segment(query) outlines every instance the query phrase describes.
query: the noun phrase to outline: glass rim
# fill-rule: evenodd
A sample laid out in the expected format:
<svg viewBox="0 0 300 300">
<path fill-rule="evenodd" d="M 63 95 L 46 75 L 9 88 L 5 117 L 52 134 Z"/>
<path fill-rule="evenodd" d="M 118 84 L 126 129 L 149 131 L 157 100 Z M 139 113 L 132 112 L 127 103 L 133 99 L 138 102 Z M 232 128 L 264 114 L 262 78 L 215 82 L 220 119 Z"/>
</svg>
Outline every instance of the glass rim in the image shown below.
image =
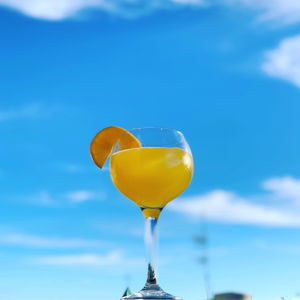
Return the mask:
<svg viewBox="0 0 300 300">
<path fill-rule="evenodd" d="M 191 154 L 191 150 L 189 146 L 183 133 L 180 131 L 176 129 L 167 127 L 151 126 L 146 126 L 144 127 L 139 127 L 128 129 L 122 134 L 125 135 L 130 134 L 132 135 L 139 139 L 139 134 L 141 134 L 141 141 L 143 145 L 142 147 L 173 147 L 177 146 L 182 149 L 184 149 Z M 145 142 L 142 137 L 143 133 L 147 133 L 148 130 L 149 134 L 152 129 L 154 134 L 166 134 L 166 136 L 171 135 L 169 136 L 178 139 L 171 142 L 154 143 L 150 142 Z M 120 150 L 116 147 L 114 147 L 113 153 L 118 152 L 124 150 Z"/>
<path fill-rule="evenodd" d="M 152 129 L 162 130 L 166 131 L 175 132 L 180 135 L 183 136 L 185 135 L 180 131 L 174 128 L 167 127 L 153 126 L 146 126 L 144 127 L 137 127 L 128 129 L 126 129 L 130 132 L 134 130 Z"/>
</svg>

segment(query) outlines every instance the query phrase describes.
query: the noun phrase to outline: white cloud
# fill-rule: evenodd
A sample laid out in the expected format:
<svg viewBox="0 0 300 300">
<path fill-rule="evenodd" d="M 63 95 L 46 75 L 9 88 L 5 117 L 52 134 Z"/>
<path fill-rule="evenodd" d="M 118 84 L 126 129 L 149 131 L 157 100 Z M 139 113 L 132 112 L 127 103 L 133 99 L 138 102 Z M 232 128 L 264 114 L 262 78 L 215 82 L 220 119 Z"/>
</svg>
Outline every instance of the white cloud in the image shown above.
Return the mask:
<svg viewBox="0 0 300 300">
<path fill-rule="evenodd" d="M 196 6 L 203 5 L 204 0 L 125 0 L 50 0 L 0 0 L 0 5 L 2 5 L 18 11 L 30 17 L 55 21 L 71 17 L 85 9 L 96 9 L 125 17 L 137 16 L 147 14 L 159 9 L 170 9 L 185 6 Z"/>
<path fill-rule="evenodd" d="M 227 4 L 231 4 L 236 5 L 240 4 L 246 8 L 252 9 L 254 11 L 258 13 L 258 21 L 271 21 L 275 22 L 279 25 L 288 25 L 300 22 L 300 0 L 220 0 Z"/>
<path fill-rule="evenodd" d="M 90 166 L 87 166 L 75 163 L 58 163 L 54 165 L 56 169 L 57 169 L 64 172 L 73 174 L 93 172 L 91 171 L 96 170 L 98 175 L 99 168 L 90 168 Z M 100 174 L 104 172 L 109 171 L 109 167 L 105 166 L 101 169 L 101 170 Z M 53 162 L 51 166 L 52 168 L 53 166 Z"/>
<path fill-rule="evenodd" d="M 48 191 L 44 190 L 41 190 L 35 194 L 28 196 L 23 196 L 17 197 L 20 201 L 33 204 L 44 206 L 51 206 L 55 205 L 55 203 Z"/>
<path fill-rule="evenodd" d="M 130 225 L 126 219 L 122 220 L 120 218 L 116 219 L 111 219 L 111 222 L 97 222 L 99 221 L 94 222 L 94 227 L 101 232 L 109 232 L 114 235 L 130 236 L 131 237 L 138 238 L 142 238 L 144 235 L 144 230 L 143 226 L 138 226 L 135 224 Z M 165 235 L 165 231 L 164 229 L 164 233 Z"/>
<path fill-rule="evenodd" d="M 74 16 L 84 10 L 89 9 L 99 10 L 111 14 L 117 15 L 123 17 L 136 17 L 146 15 L 158 10 L 173 9 L 187 7 L 195 7 L 193 8 L 205 7 L 209 5 L 230 6 L 240 6 L 244 8 L 252 10 L 258 14 L 258 21 L 276 21 L 277 24 L 286 25 L 296 23 L 300 21 L 300 2 L 297 0 L 217 0 L 213 1 L 207 0 L 50 0 L 0 0 L 0 5 L 16 10 L 30 17 L 54 21 L 61 20 Z"/>
<path fill-rule="evenodd" d="M 280 252 L 285 254 L 296 255 L 298 256 L 300 253 L 300 245 L 298 244 L 289 244 L 285 242 L 283 243 L 279 243 L 269 242 L 265 240 L 261 240 L 259 239 L 254 241 L 254 246 L 257 248 L 261 250 L 264 250 L 270 253 L 271 252 Z"/>
<path fill-rule="evenodd" d="M 37 104 L 30 104 L 28 105 L 16 108 L 6 109 L 1 109 L 0 107 L 0 122 L 18 119 L 23 119 L 35 117 L 39 115 L 41 111 L 41 106 Z"/>
<path fill-rule="evenodd" d="M 262 70 L 270 76 L 280 78 L 289 81 L 295 85 L 300 88 L 300 35 L 298 35 L 293 37 L 287 38 L 280 42 L 278 47 L 265 53 L 265 60 L 262 65 Z"/>
<path fill-rule="evenodd" d="M 272 192 L 272 193 L 280 198 L 286 199 L 290 199 L 295 200 L 300 204 L 300 179 L 296 179 L 289 176 L 285 176 L 287 177 L 274 177 L 267 180 L 263 182 L 263 187 L 264 189 Z"/>
<path fill-rule="evenodd" d="M 289 177 L 276 178 L 272 178 L 263 182 L 263 187 L 272 192 L 269 194 L 245 198 L 239 196 L 232 192 L 221 190 L 217 190 L 201 195 L 187 198 L 175 201 L 169 205 L 169 209 L 189 216 L 195 218 L 204 217 L 209 220 L 223 223 L 242 224 L 265 226 L 288 227 L 300 227 L 300 217 L 299 219 L 300 210 L 299 206 L 295 205 L 295 201 L 299 199 L 298 196 L 299 180 Z M 252 201 L 254 199 L 260 199 L 260 203 Z M 279 198 L 283 201 L 278 202 Z"/>
<path fill-rule="evenodd" d="M 7 234 L 0 234 L 0 244 L 5 245 L 11 245 L 24 247 L 43 248 L 76 248 L 103 247 L 107 245 L 107 243 L 102 241 L 96 240 L 85 239 L 75 238 L 69 238 L 47 237 L 26 234 L 12 233 Z"/>
<path fill-rule="evenodd" d="M 205 216 L 208 219 L 214 221 L 227 223 L 246 224 L 270 226 L 300 226 L 300 220 L 297 214 L 293 214 L 292 212 L 285 212 L 279 209 L 275 209 L 269 206 L 252 203 L 230 192 L 221 190 L 217 190 L 200 196 L 192 197 L 176 202 L 170 204 L 169 209 L 195 217 Z"/>
<path fill-rule="evenodd" d="M 31 17 L 44 19 L 51 20 L 60 20 L 71 16 L 83 9 L 86 8 L 98 7 L 104 9 L 108 9 L 108 5 L 106 1 L 98 0 L 41 0 L 0 0 L 0 5 L 6 6 L 13 9 L 20 11 L 22 13 Z"/>
<path fill-rule="evenodd" d="M 100 192 L 85 190 L 78 190 L 66 192 L 67 193 L 57 194 L 50 193 L 46 190 L 42 190 L 34 194 L 25 196 L 16 196 L 17 201 L 30 204 L 42 206 L 54 207 L 58 207 L 70 205 L 72 203 L 80 203 L 92 200 L 102 201 L 106 198 L 106 194 L 104 192 Z"/>
<path fill-rule="evenodd" d="M 42 265 L 74 267 L 78 266 L 95 267 L 104 267 L 115 268 L 119 271 L 123 269 L 128 271 L 128 268 L 139 267 L 145 264 L 145 259 L 141 257 L 133 257 L 127 256 L 119 250 L 112 250 L 105 254 L 86 253 L 82 254 L 70 254 L 60 255 L 40 256 L 34 257 L 29 260 L 30 263 Z M 121 271 L 122 273 L 125 271 Z"/>
<path fill-rule="evenodd" d="M 78 190 L 80 191 L 75 191 L 67 193 L 66 196 L 70 201 L 78 203 L 79 202 L 83 202 L 92 199 L 94 197 L 94 193 L 86 190 Z"/>
<path fill-rule="evenodd" d="M 85 202 L 86 201 L 95 199 L 102 200 L 106 197 L 105 196 L 103 193 L 98 193 L 86 190 L 78 190 L 76 191 L 72 191 L 66 194 L 66 198 L 72 202 L 77 203 Z"/>
<path fill-rule="evenodd" d="M 91 254 L 58 255 L 50 256 L 42 256 L 32 259 L 32 262 L 43 265 L 49 265 L 70 266 L 82 266 L 80 265 L 89 266 L 108 266 L 117 265 L 121 263 L 123 258 L 120 252 L 115 251 L 111 251 L 105 255 Z"/>
<path fill-rule="evenodd" d="M 59 169 L 68 173 L 80 173 L 85 171 L 85 168 L 82 166 L 78 164 L 70 163 L 61 163 L 63 164 L 59 164 L 58 167 Z"/>
</svg>

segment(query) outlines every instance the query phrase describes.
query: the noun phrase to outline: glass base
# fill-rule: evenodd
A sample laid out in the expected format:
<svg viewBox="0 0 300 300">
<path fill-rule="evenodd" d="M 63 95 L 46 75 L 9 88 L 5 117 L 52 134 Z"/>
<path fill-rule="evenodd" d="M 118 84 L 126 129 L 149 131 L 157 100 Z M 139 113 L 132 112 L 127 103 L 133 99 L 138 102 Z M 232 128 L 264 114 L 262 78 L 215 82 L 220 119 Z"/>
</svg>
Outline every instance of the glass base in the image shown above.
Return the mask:
<svg viewBox="0 0 300 300">
<path fill-rule="evenodd" d="M 122 297 L 121 300 L 141 299 L 149 299 L 147 300 L 154 299 L 152 300 L 164 299 L 181 300 L 183 299 L 172 295 L 165 292 L 160 288 L 158 284 L 146 284 L 146 286 L 139 292 L 133 294 L 129 296 Z"/>
</svg>

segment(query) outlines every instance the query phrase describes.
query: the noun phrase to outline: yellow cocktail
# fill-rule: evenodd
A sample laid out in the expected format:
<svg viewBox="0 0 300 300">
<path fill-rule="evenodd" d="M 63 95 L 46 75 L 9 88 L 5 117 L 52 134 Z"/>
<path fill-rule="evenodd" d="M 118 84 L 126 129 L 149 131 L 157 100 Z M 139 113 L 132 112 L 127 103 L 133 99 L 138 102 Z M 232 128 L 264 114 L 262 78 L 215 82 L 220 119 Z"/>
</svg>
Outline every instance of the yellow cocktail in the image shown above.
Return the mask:
<svg viewBox="0 0 300 300">
<path fill-rule="evenodd" d="M 193 162 L 192 155 L 182 149 L 174 147 L 173 148 L 159 147 L 142 147 L 118 151 L 111 156 L 110 167 L 111 177 L 116 187 L 127 197 L 133 201 L 142 208 L 145 216 L 153 216 L 158 217 L 161 210 L 167 203 L 175 198 L 183 192 L 189 184 L 191 180 L 193 172 Z"/>
<path fill-rule="evenodd" d="M 163 291 L 157 283 L 155 268 L 155 253 L 157 221 L 161 211 L 165 205 L 183 192 L 187 187 L 192 179 L 193 171 L 193 159 L 189 146 L 182 133 L 174 129 L 160 128 L 139 128 L 128 131 L 122 128 L 112 126 L 101 130 L 94 138 L 91 144 L 90 150 L 93 160 L 99 168 L 102 168 L 109 155 L 111 155 L 110 164 L 110 173 L 113 182 L 120 192 L 133 201 L 141 208 L 145 217 L 146 221 L 145 241 L 148 249 L 148 274 L 145 287 L 140 291 L 129 296 L 124 296 L 121 300 L 151 299 L 182 300 Z"/>
</svg>

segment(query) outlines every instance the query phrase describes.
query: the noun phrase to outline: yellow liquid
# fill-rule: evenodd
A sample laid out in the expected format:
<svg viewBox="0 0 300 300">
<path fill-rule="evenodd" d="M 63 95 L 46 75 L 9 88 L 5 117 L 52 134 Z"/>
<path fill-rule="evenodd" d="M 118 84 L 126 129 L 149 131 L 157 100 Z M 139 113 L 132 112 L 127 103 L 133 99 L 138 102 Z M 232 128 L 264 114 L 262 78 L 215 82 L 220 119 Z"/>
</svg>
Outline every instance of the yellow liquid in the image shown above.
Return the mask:
<svg viewBox="0 0 300 300">
<path fill-rule="evenodd" d="M 153 216 L 158 217 L 161 209 L 169 202 L 182 193 L 187 187 L 192 179 L 193 171 L 193 162 L 192 155 L 179 148 L 147 147 L 142 148 L 137 148 L 129 149 L 114 153 L 111 157 L 110 166 L 111 177 L 118 190 L 142 208 L 145 216 Z"/>
</svg>

